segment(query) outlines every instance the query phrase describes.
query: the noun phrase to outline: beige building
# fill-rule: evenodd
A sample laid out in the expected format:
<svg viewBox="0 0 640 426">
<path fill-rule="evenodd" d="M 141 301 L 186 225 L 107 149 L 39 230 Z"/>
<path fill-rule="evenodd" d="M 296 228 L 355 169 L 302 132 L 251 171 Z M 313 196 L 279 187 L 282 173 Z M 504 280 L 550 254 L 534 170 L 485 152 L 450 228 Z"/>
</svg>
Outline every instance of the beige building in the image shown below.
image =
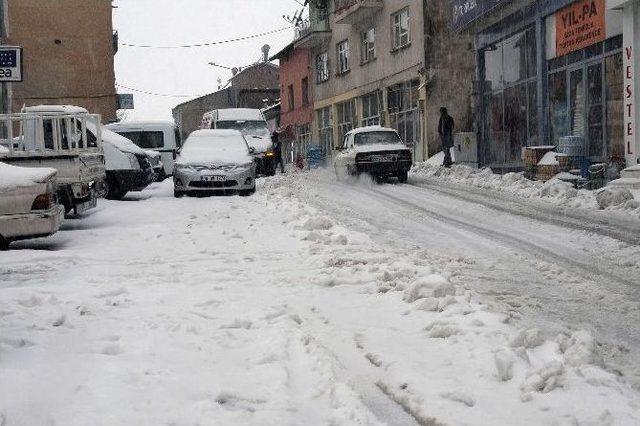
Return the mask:
<svg viewBox="0 0 640 426">
<path fill-rule="evenodd" d="M 102 114 L 104 121 L 114 120 L 116 116 L 117 101 L 114 71 L 114 56 L 117 46 L 112 25 L 112 5 L 110 0 L 5 0 L 5 18 L 7 34 L 5 44 L 23 47 L 24 63 L 24 82 L 11 84 L 10 95 L 13 111 L 18 111 L 25 105 L 34 105 L 46 103 L 78 105 L 87 108 L 90 112 Z"/>
<path fill-rule="evenodd" d="M 310 21 L 311 31 L 306 42 L 311 49 L 311 62 L 315 73 L 314 102 L 315 113 L 314 126 L 314 137 L 327 151 L 339 147 L 345 133 L 355 127 L 377 124 L 396 128 L 404 140 L 412 147 L 415 161 L 427 158 L 427 146 L 422 135 L 426 133 L 423 111 L 426 93 L 420 76 L 424 73 L 424 35 L 423 2 L 412 0 L 326 0 L 322 9 L 323 2 L 311 2 Z"/>
</svg>

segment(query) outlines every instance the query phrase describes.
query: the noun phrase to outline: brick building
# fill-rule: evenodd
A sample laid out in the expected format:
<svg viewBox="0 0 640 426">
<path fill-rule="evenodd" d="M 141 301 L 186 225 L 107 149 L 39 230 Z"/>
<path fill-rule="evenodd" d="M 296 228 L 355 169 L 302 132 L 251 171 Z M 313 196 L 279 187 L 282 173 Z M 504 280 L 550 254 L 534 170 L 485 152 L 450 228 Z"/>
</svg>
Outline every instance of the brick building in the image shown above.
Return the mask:
<svg viewBox="0 0 640 426">
<path fill-rule="evenodd" d="M 184 140 L 192 132 L 200 128 L 204 113 L 215 109 L 230 108 L 250 108 L 261 109 L 276 102 L 280 95 L 279 74 L 279 67 L 269 62 L 261 62 L 243 69 L 230 79 L 229 86 L 218 91 L 178 105 L 172 110 L 172 114 Z"/>
<path fill-rule="evenodd" d="M 53 1 L 31 0 L 5 0 L 4 5 L 5 9 L 6 37 L 2 44 L 23 46 L 24 82 L 11 84 L 10 97 L 13 111 L 19 111 L 23 105 L 52 104 L 71 104 L 84 107 L 93 113 L 100 113 L 105 121 L 115 120 L 116 116 L 117 100 L 114 70 L 114 55 L 117 49 L 117 42 L 113 32 L 111 0 L 59 0 Z"/>
<path fill-rule="evenodd" d="M 296 39 L 271 58 L 279 60 L 280 68 L 280 112 L 279 125 L 292 148 L 294 159 L 300 154 L 304 156 L 311 143 L 311 132 L 314 114 L 313 103 L 313 75 L 310 64 L 310 51 L 305 45 L 305 37 L 308 31 L 308 27 L 304 26 L 296 32 Z"/>
</svg>

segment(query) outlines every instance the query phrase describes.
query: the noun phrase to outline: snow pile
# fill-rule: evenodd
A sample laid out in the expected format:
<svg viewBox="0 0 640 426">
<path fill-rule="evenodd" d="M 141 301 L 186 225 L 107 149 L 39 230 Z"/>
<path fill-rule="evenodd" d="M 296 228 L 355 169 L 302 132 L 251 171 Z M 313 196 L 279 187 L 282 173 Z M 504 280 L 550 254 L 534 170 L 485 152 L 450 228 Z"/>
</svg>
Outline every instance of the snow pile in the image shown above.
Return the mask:
<svg viewBox="0 0 640 426">
<path fill-rule="evenodd" d="M 629 189 L 622 187 L 613 187 L 606 187 L 596 192 L 596 199 L 600 209 L 606 209 L 612 207 L 622 207 L 630 209 L 638 209 L 638 201 L 635 200 L 633 195 Z"/>
<path fill-rule="evenodd" d="M 22 187 L 28 187 L 38 183 L 43 183 L 58 173 L 55 169 L 47 168 L 27 168 L 14 166 L 0 162 L 0 191 L 7 191 Z"/>
<path fill-rule="evenodd" d="M 419 163 L 414 166 L 411 172 L 414 181 L 418 183 L 422 180 L 449 182 L 457 184 L 502 192 L 528 199 L 538 199 L 550 203 L 566 207 L 593 210 L 601 209 L 626 211 L 635 216 L 640 216 L 640 206 L 627 198 L 624 203 L 616 203 L 615 197 L 603 196 L 606 200 L 598 201 L 597 192 L 583 189 L 577 190 L 569 183 L 560 180 L 561 174 L 544 183 L 527 179 L 520 173 L 511 172 L 501 175 L 493 173 L 489 168 L 477 169 L 464 165 L 455 164 L 450 168 L 441 167 L 441 152 L 425 162 Z M 540 164 L 557 165 L 557 153 L 549 152 L 543 158 Z"/>
<path fill-rule="evenodd" d="M 558 153 L 551 151 L 546 153 L 538 163 L 539 167 L 540 165 L 549 166 L 558 166 L 559 162 L 556 157 L 557 157 Z"/>
</svg>

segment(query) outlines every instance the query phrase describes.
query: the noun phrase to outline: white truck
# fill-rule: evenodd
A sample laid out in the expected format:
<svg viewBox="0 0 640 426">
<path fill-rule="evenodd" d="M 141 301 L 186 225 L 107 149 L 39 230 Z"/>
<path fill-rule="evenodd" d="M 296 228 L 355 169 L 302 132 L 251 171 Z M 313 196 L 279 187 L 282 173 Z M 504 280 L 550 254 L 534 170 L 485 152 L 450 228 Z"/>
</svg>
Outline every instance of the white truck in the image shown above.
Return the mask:
<svg viewBox="0 0 640 426">
<path fill-rule="evenodd" d="M 64 206 L 66 214 L 80 214 L 96 206 L 98 198 L 105 195 L 106 187 L 105 183 L 106 177 L 105 162 L 101 144 L 101 119 L 99 115 L 91 114 L 79 107 L 59 105 L 45 105 L 24 108 L 21 113 L 0 115 L 0 145 L 5 148 L 0 151 L 0 162 L 22 167 L 38 168 L 43 167 L 57 170 L 56 191 L 59 202 Z"/>
</svg>

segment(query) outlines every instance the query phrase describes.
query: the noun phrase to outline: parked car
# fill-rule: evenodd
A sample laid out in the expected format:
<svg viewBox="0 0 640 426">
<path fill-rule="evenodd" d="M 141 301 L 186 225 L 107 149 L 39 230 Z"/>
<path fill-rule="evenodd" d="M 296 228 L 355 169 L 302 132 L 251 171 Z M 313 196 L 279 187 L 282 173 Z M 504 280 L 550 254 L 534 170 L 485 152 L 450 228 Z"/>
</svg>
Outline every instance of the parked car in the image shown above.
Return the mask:
<svg viewBox="0 0 640 426">
<path fill-rule="evenodd" d="M 51 168 L 26 168 L 13 166 L 0 162 L 0 250 L 6 250 L 11 242 L 17 240 L 48 236 L 57 232 L 64 217 L 64 206 L 58 204 L 56 194 L 56 170 Z"/>
<path fill-rule="evenodd" d="M 202 129 L 232 129 L 240 131 L 245 137 L 249 146 L 254 150 L 253 155 L 256 159 L 257 171 L 258 175 L 274 176 L 276 169 L 276 161 L 273 149 L 273 145 L 268 127 L 260 109 L 234 108 L 220 109 L 211 111 L 204 114 L 202 122 Z"/>
<path fill-rule="evenodd" d="M 86 128 L 100 122 L 100 115 L 89 114 L 86 109 L 67 105 L 41 105 L 23 108 L 21 113 L 0 115 L 0 121 L 6 124 L 6 128 L 11 132 L 0 143 L 5 148 L 0 153 L 0 161 L 21 167 L 52 168 L 58 171 L 56 182 L 56 190 L 59 201 L 64 205 L 67 214 L 80 214 L 96 206 L 98 198 L 104 194 L 106 176 L 100 132 L 90 133 Z"/>
<path fill-rule="evenodd" d="M 173 172 L 174 162 L 177 152 L 181 145 L 181 140 L 179 132 L 174 123 L 169 121 L 134 121 L 130 122 L 121 122 L 108 124 L 106 128 L 127 138 L 142 149 L 155 151 L 160 153 L 162 162 L 164 166 L 164 176 L 171 176 Z"/>
<path fill-rule="evenodd" d="M 129 191 L 140 191 L 156 180 L 156 174 L 151 166 L 150 157 L 148 153 L 127 139 L 105 128 L 102 129 L 103 146 L 105 159 L 107 187 L 107 191 L 106 198 L 120 201 Z M 87 131 L 94 131 L 91 128 Z"/>
<path fill-rule="evenodd" d="M 185 194 L 192 194 L 212 192 L 219 193 L 238 193 L 242 195 L 249 195 L 254 193 L 256 188 L 256 167 L 255 160 L 251 155 L 252 151 L 242 133 L 236 130 L 199 130 L 194 132 L 188 137 L 177 158 L 173 175 L 174 181 L 174 195 L 179 198 Z"/>
<path fill-rule="evenodd" d="M 342 146 L 334 160 L 334 166 L 337 177 L 341 179 L 346 176 L 351 176 L 366 173 L 379 180 L 396 176 L 401 183 L 407 182 L 408 172 L 412 166 L 412 154 L 410 149 L 404 144 L 396 130 L 377 126 L 371 126 L 354 129 L 345 135 Z"/>
</svg>

